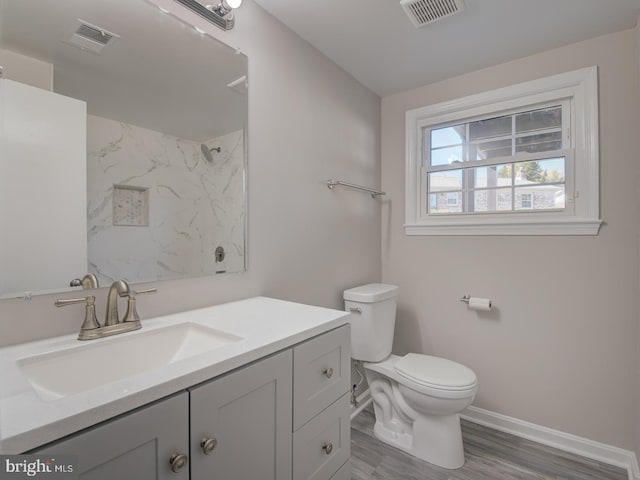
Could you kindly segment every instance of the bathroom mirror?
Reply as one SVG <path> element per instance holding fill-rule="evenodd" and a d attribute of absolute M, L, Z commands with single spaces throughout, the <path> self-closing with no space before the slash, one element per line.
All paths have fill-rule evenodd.
<path fill-rule="evenodd" d="M 0 65 L 5 65 L 1 93 L 18 104 L 14 112 L 7 110 L 12 101 L 3 101 L 0 169 L 7 189 L 0 191 L 0 223 L 6 235 L 13 235 L 0 252 L 0 298 L 67 291 L 72 280 L 93 272 L 103 287 L 119 278 L 134 283 L 236 272 L 246 269 L 246 181 L 248 105 L 247 56 L 175 18 L 147 0 L 0 0 Z M 49 95 L 54 103 L 67 96 L 86 103 L 86 136 L 42 132 L 65 122 L 66 114 L 58 114 L 47 105 Z M 71 136 L 86 138 L 86 163 L 72 167 L 54 154 L 56 141 L 68 149 Z M 19 138 L 8 139 L 13 118 L 19 116 L 24 128 Z M 31 81 L 11 77 L 27 69 L 39 87 L 22 85 Z M 53 142 L 34 154 L 35 136 Z M 11 93 L 8 82 L 15 80 L 24 100 Z M 80 192 L 58 206 L 57 202 L 71 191 Z M 56 121 L 42 121 L 43 115 L 51 115 Z M 49 84 L 56 95 L 44 91 Z M 85 167 L 86 175 L 77 175 Z M 36 107 L 46 110 L 39 115 Z"/>

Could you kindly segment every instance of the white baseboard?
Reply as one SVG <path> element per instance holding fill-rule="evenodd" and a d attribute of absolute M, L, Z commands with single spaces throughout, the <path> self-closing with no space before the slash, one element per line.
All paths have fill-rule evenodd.
<path fill-rule="evenodd" d="M 629 480 L 640 480 L 640 471 L 637 458 L 634 452 L 594 441 L 584 438 L 496 413 L 476 407 L 471 406 L 461 413 L 461 417 L 469 421 L 530 440 L 565 451 L 579 455 L 598 461 L 626 469 L 629 475 Z"/>

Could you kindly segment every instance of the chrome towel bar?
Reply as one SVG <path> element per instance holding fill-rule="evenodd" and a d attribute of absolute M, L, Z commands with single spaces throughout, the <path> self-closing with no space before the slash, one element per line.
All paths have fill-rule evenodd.
<path fill-rule="evenodd" d="M 336 186 L 342 186 L 353 189 L 366 192 L 371 194 L 371 197 L 375 199 L 379 196 L 387 194 L 386 192 L 377 190 L 362 186 L 350 183 L 337 180 L 332 180 L 327 180 L 327 185 L 329 189 L 333 189 Z"/>

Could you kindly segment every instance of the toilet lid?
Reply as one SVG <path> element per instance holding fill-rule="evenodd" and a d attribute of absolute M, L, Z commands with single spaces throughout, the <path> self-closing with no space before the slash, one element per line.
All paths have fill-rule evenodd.
<path fill-rule="evenodd" d="M 476 384 L 477 379 L 475 373 L 470 369 L 458 363 L 442 358 L 420 354 L 410 353 L 399 359 L 395 364 L 395 368 L 398 373 L 408 379 L 422 385 L 436 388 L 456 390 L 469 388 Z"/>

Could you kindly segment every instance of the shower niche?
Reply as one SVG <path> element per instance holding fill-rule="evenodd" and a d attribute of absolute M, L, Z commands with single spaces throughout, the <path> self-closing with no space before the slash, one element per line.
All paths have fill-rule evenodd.
<path fill-rule="evenodd" d="M 113 185 L 113 194 L 112 198 L 113 210 L 112 220 L 114 226 L 149 226 L 149 188 L 126 185 Z"/>

